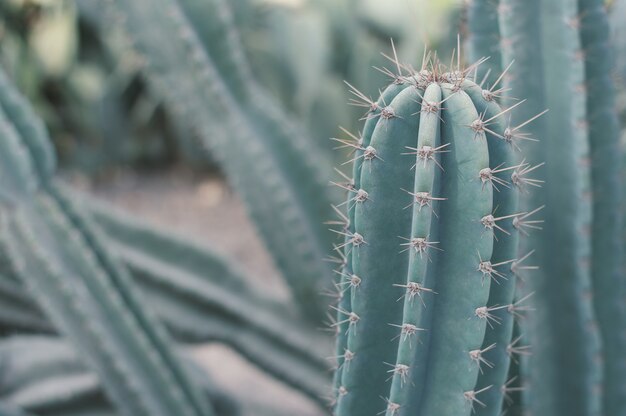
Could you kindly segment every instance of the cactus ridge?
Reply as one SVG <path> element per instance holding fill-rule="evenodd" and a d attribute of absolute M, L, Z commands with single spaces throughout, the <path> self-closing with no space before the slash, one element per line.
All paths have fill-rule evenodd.
<path fill-rule="evenodd" d="M 515 300 L 516 274 L 528 267 L 524 261 L 529 257 L 519 252 L 519 234 L 537 227 L 536 212 L 519 212 L 517 195 L 530 184 L 539 186 L 541 182 L 529 176 L 537 167 L 529 165 L 518 155 L 525 125 L 511 126 L 508 116 L 521 102 L 503 110 L 497 103 L 500 97 L 502 76 L 497 76 L 485 89 L 474 81 L 484 58 L 466 69 L 459 64 L 447 70 L 434 55 L 427 54 L 420 71 L 399 63 L 395 54 L 396 80 L 375 103 L 353 89 L 362 105 L 370 104 L 363 133 L 355 142 L 339 141 L 354 149 L 354 180 L 344 187 L 348 192 L 342 235 L 345 241 L 339 246 L 344 262 L 340 270 L 337 348 L 339 368 L 335 377 L 335 411 L 338 416 L 380 414 L 466 415 L 488 409 L 484 414 L 500 414 L 505 391 L 514 388 L 508 378 L 511 352 L 526 351 L 513 337 L 513 319 L 527 309 Z"/>

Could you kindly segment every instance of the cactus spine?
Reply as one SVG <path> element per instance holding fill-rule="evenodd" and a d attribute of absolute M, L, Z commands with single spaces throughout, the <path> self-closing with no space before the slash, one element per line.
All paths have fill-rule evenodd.
<path fill-rule="evenodd" d="M 494 415 L 502 410 L 502 394 L 506 390 L 513 328 L 515 276 L 518 254 L 518 234 L 527 214 L 517 209 L 519 187 L 533 180 L 524 176 L 531 166 L 518 160 L 516 139 L 522 133 L 506 123 L 506 116 L 517 104 L 503 111 L 495 102 L 496 82 L 486 90 L 469 79 L 481 62 L 465 70 L 459 65 L 446 73 L 436 58 L 428 58 L 416 74 L 397 62 L 397 78 L 376 103 L 359 95 L 370 108 L 362 137 L 344 144 L 354 148 L 355 178 L 347 187 L 349 192 L 344 236 L 341 296 L 337 310 L 339 368 L 335 377 L 336 411 L 338 416 L 378 414 L 470 415 L 473 408 L 487 406 Z"/>

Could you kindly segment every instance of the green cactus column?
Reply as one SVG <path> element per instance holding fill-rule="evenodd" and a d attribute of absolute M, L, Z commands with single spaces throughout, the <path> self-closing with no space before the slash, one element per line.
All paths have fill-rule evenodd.
<path fill-rule="evenodd" d="M 623 244 L 621 237 L 623 190 L 621 178 L 622 160 L 619 138 L 619 126 L 615 106 L 615 90 L 612 61 L 613 51 L 609 40 L 610 32 L 604 2 L 600 0 L 578 0 L 578 10 L 581 45 L 585 65 L 586 115 L 591 156 L 591 169 L 593 206 L 592 239 L 592 262 L 591 266 L 594 307 L 602 339 L 604 360 L 603 413 L 609 415 L 626 414 L 626 330 L 625 299 L 622 257 Z"/>
<path fill-rule="evenodd" d="M 343 266 L 343 287 L 349 287 L 350 301 L 340 300 L 338 350 L 341 365 L 336 377 L 336 414 L 340 416 L 373 415 L 385 413 L 389 416 L 422 414 L 432 416 L 469 415 L 483 406 L 496 416 L 500 413 L 509 370 L 508 354 L 512 342 L 516 264 L 522 260 L 517 258 L 519 226 L 527 214 L 517 211 L 519 184 L 528 184 L 524 174 L 530 165 L 517 162 L 515 137 L 519 132 L 507 125 L 508 114 L 515 106 L 502 111 L 492 94 L 468 79 L 476 68 L 445 70 L 440 62 L 428 58 L 418 73 L 408 73 L 408 66 L 398 65 L 397 82 L 384 92 L 380 101 L 386 105 L 369 115 L 362 140 L 354 145 L 357 150 L 355 176 L 348 200 L 348 225 L 345 229 L 345 257 L 352 262 Z"/>
<path fill-rule="evenodd" d="M 536 249 L 535 263 L 539 266 L 539 272 L 528 278 L 524 293 L 534 293 L 531 300 L 535 310 L 522 327 L 532 347 L 533 355 L 522 367 L 526 378 L 525 405 L 530 413 L 536 415 L 600 415 L 600 402 L 602 371 L 599 336 L 591 301 L 591 246 L 590 242 L 592 189 L 589 162 L 589 144 L 585 114 L 584 67 L 578 29 L 579 25 L 577 3 L 573 0 L 537 1 L 502 0 L 500 10 L 504 62 L 515 61 L 508 79 L 509 97 L 528 97 L 525 107 L 532 115 L 549 107 L 549 114 L 529 129 L 540 142 L 528 150 L 527 160 L 534 165 L 545 160 L 546 166 L 538 171 L 538 178 L 546 181 L 543 187 L 531 196 L 524 198 L 524 210 L 529 211 L 545 204 L 541 216 L 544 221 L 542 233 L 531 234 L 526 243 Z M 512 123 L 522 122 L 527 114 L 523 111 L 513 116 Z"/>

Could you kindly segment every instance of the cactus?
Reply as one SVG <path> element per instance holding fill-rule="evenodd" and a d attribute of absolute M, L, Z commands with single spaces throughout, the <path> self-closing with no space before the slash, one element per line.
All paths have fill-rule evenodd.
<path fill-rule="evenodd" d="M 205 144 L 217 158 L 234 188 L 238 190 L 278 266 L 285 276 L 300 306 L 307 313 L 320 319 L 325 310 L 317 295 L 330 284 L 329 267 L 322 260 L 328 253 L 332 237 L 321 223 L 330 217 L 330 204 L 335 198 L 327 185 L 330 172 L 325 161 L 313 145 L 268 94 L 256 84 L 231 21 L 228 6 L 223 0 L 213 0 L 208 2 L 161 0 L 158 5 L 125 0 L 118 0 L 114 4 L 124 26 L 146 63 L 145 72 L 158 90 L 180 115 L 196 128 Z M 222 42 L 214 42 L 211 36 L 216 33 L 225 34 Z"/>
<path fill-rule="evenodd" d="M 49 176 L 54 166 L 44 128 L 29 108 L 1 73 L 0 154 L 3 172 L 2 176 L 0 221 L 3 230 L 1 244 L 3 258 L 9 261 L 7 270 L 17 275 L 52 322 L 77 345 L 81 354 L 100 376 L 108 394 L 125 415 L 146 413 L 156 414 L 207 415 L 213 413 L 211 406 L 199 393 L 168 347 L 165 334 L 149 314 L 142 309 L 126 274 L 102 244 L 100 236 L 71 202 L 62 197 Z"/>
<path fill-rule="evenodd" d="M 18 336 L 5 339 L 0 344 L 0 360 L 3 364 L 3 376 L 0 382 L 0 399 L 6 403 L 18 406 L 26 411 L 36 414 L 56 415 L 60 416 L 73 415 L 101 414 L 114 415 L 115 411 L 103 392 L 98 379 L 84 364 L 71 346 L 65 341 L 58 338 L 39 336 Z M 191 373 L 215 407 L 217 416 L 234 416 L 238 414 L 238 408 L 233 398 L 218 389 L 206 373 L 196 370 Z M 186 358 L 184 363 L 192 370 L 196 367 Z"/>
<path fill-rule="evenodd" d="M 502 71 L 502 57 L 500 49 L 500 30 L 498 16 L 498 10 L 499 0 L 468 0 L 467 12 L 468 20 L 468 49 L 470 60 L 475 61 L 481 58 L 487 58 L 489 59 L 479 68 L 475 78 L 486 86 L 491 86 L 498 76 Z"/>
<path fill-rule="evenodd" d="M 622 384 L 626 359 L 622 329 L 626 324 L 623 312 L 623 278 L 619 277 L 622 258 L 619 232 L 621 191 L 618 174 L 620 170 L 619 148 L 613 102 L 614 88 L 611 84 L 609 35 L 603 1 L 562 0 L 550 2 L 502 0 L 500 18 L 504 62 L 515 60 L 508 86 L 511 98 L 523 94 L 529 98 L 526 108 L 531 111 L 547 106 L 551 109 L 550 117 L 530 128 L 543 143 L 528 154 L 530 162 L 546 159 L 544 177 L 547 186 L 532 197 L 532 204 L 545 204 L 545 234 L 552 238 L 530 239 L 536 249 L 540 274 L 532 278 L 524 290 L 534 292 L 533 301 L 537 314 L 523 327 L 533 346 L 533 358 L 523 365 L 528 391 L 524 394 L 525 408 L 537 414 L 623 414 L 626 397 Z"/>
<path fill-rule="evenodd" d="M 221 257 L 201 247 L 143 224 L 138 219 L 126 216 L 91 200 L 65 186 L 61 189 L 63 196 L 82 201 L 81 208 L 89 211 L 91 216 L 106 233 L 106 245 L 127 269 L 142 292 L 143 298 L 177 341 L 188 343 L 219 342 L 226 344 L 271 376 L 302 392 L 322 405 L 328 378 L 328 363 L 321 357 L 327 348 L 326 340 L 302 328 L 306 323 L 296 323 L 284 318 L 294 314 L 283 305 L 271 299 L 260 296 L 249 289 L 244 277 Z M 2 310 L 7 315 L 5 327 L 9 332 L 52 332 L 50 325 L 16 281 L 5 278 L 7 288 L 12 287 L 12 292 L 0 285 L 0 294 L 16 302 L 23 299 L 20 309 L 16 306 Z"/>
<path fill-rule="evenodd" d="M 516 272 L 524 268 L 518 248 L 518 234 L 533 221 L 517 208 L 518 191 L 534 181 L 525 174 L 534 168 L 519 159 L 515 151 L 519 137 L 526 137 L 517 127 L 506 125 L 507 116 L 517 105 L 501 110 L 494 95 L 499 79 L 488 90 L 469 80 L 482 61 L 463 70 L 460 63 L 446 73 L 441 63 L 431 55 L 416 73 L 397 63 L 396 81 L 386 89 L 376 103 L 361 97 L 369 108 L 363 133 L 355 142 L 341 141 L 354 150 L 354 181 L 345 186 L 349 194 L 346 205 L 343 253 L 337 323 L 339 366 L 335 381 L 336 415 L 397 414 L 466 415 L 483 406 L 492 414 L 499 414 L 508 385 L 509 353 L 514 348 L 512 317 L 523 308 L 513 301 Z"/>

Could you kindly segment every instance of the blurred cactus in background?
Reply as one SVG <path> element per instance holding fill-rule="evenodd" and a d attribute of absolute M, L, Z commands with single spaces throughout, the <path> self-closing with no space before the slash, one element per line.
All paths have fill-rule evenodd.
<path fill-rule="evenodd" d="M 623 164 L 626 104 L 626 2 L 622 0 L 436 0 L 109 0 L 0 0 L 0 369 L 0 415 L 114 416 L 335 414 L 339 416 L 407 415 L 442 416 L 626 416 L 626 300 L 624 272 Z M 224 179 L 242 203 L 286 288 L 283 298 L 245 259 L 147 222 L 100 201 L 68 179 L 75 173 L 110 182 L 109 172 L 180 167 Z M 234 368 L 208 369 L 197 347 L 221 345 L 261 373 L 265 384 L 276 380 L 286 389 L 275 395 L 260 389 L 263 405 L 252 396 L 256 387 Z M 298 395 L 311 410 L 288 406 L 289 394 Z M 158 202 L 173 198 L 161 187 Z M 330 333 L 317 329 L 330 319 Z"/>

